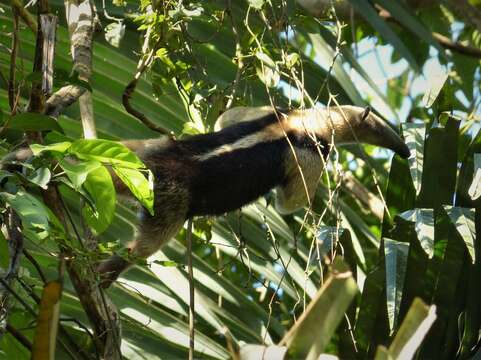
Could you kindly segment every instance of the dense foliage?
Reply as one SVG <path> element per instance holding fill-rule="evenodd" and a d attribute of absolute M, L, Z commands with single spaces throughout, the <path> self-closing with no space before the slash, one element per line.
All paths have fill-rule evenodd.
<path fill-rule="evenodd" d="M 166 129 L 177 137 L 213 131 L 216 118 L 229 107 L 273 104 L 291 108 L 342 104 L 369 105 L 388 120 L 403 134 L 412 156 L 406 161 L 374 147 L 351 145 L 333 151 L 311 207 L 283 217 L 274 211 L 271 194 L 240 210 L 221 217 L 194 219 L 192 251 L 195 289 L 195 357 L 210 358 L 249 358 L 247 353 L 259 355 L 266 349 L 244 344 L 280 345 L 268 351 L 288 352 L 291 358 L 316 358 L 322 352 L 344 358 L 469 358 L 480 351 L 481 215 L 480 49 L 481 25 L 475 18 L 481 8 L 478 1 L 429 1 L 361 0 L 339 1 L 248 0 L 242 1 L 96 1 L 89 27 L 95 28 L 91 73 L 71 64 L 76 50 L 64 16 L 68 5 L 94 4 L 88 1 L 30 1 L 28 6 L 16 1 L 0 4 L 0 157 L 29 144 L 35 156 L 18 163 L 4 160 L 0 176 L 0 252 L 1 282 L 0 357 L 19 359 L 56 353 L 58 358 L 98 358 L 111 351 L 108 357 L 143 358 L 186 358 L 189 348 L 189 286 L 185 230 L 154 256 L 128 271 L 107 291 L 100 290 L 94 268 L 98 260 L 118 251 L 135 235 L 135 207 L 117 199 L 108 168 L 114 170 L 146 208 L 152 208 L 151 178 L 138 157 L 114 140 L 159 137 L 157 130 Z M 58 15 L 53 68 L 53 90 L 46 94 L 35 92 L 44 77 L 34 60 L 39 58 L 36 11 Z M 53 114 L 40 103 L 68 85 L 91 96 L 98 140 L 83 140 L 84 111 L 77 101 Z M 115 307 L 120 315 L 121 333 L 111 330 L 118 327 Z M 105 332 L 95 319 L 107 318 Z M 373 80 L 374 66 L 383 77 Z M 135 111 L 124 109 L 125 99 Z"/>

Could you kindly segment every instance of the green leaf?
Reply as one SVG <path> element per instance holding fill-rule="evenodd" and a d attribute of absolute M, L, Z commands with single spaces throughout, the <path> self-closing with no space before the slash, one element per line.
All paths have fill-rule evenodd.
<path fill-rule="evenodd" d="M 51 151 L 55 152 L 64 153 L 70 148 L 71 144 L 70 142 L 62 142 L 60 143 L 56 143 L 48 145 L 32 144 L 30 146 L 30 150 L 31 148 L 33 154 L 36 156 L 42 153 L 42 152 Z"/>
<path fill-rule="evenodd" d="M 481 195 L 481 153 L 475 153 L 474 156 L 473 180 L 470 187 L 469 188 L 468 193 L 471 199 L 474 200 L 478 199 Z"/>
<path fill-rule="evenodd" d="M 111 223 L 115 214 L 116 200 L 116 194 L 110 173 L 106 168 L 102 166 L 95 169 L 89 172 L 83 186 L 92 198 L 95 204 L 95 209 L 86 205 L 83 210 L 83 214 L 87 222 L 97 233 L 101 233 L 107 229 Z"/>
<path fill-rule="evenodd" d="M 358 290 L 356 283 L 351 274 L 347 266 L 340 261 L 335 261 L 330 276 L 309 304 L 304 312 L 295 324 L 288 332 L 278 345 L 288 347 L 288 354 L 289 358 L 299 358 L 312 360 L 317 359 L 319 355 L 323 353 L 325 348 L 343 317 L 345 312 Z"/>
<path fill-rule="evenodd" d="M 45 167 L 44 167 L 37 169 L 31 174 L 26 178 L 32 183 L 35 184 L 44 189 L 47 189 L 47 185 L 50 181 L 51 177 L 51 173 L 49 169 Z"/>
<path fill-rule="evenodd" d="M 89 173 L 94 170 L 101 166 L 100 162 L 96 161 L 80 161 L 72 162 L 65 158 L 58 162 L 60 166 L 64 170 L 71 182 L 74 188 L 76 189 L 80 188 L 85 181 Z"/>
<path fill-rule="evenodd" d="M 117 165 L 122 167 L 131 168 L 140 168 L 145 167 L 141 160 L 137 156 L 134 152 L 130 151 L 127 147 L 120 143 L 108 140 L 99 139 L 87 140 L 81 139 L 73 142 L 69 150 L 70 153 L 75 155 L 81 159 L 98 161 L 105 164 Z"/>
<path fill-rule="evenodd" d="M 421 246 L 431 260 L 434 254 L 434 213 L 433 209 L 412 209 L 404 212 L 398 215 L 405 220 L 415 223 L 415 228 L 418 240 L 420 241 Z"/>
<path fill-rule="evenodd" d="M 476 240 L 475 220 L 475 210 L 470 208 L 454 207 L 445 205 L 443 207 L 452 222 L 463 239 L 466 246 L 472 262 L 473 264 L 475 261 L 475 251 L 474 244 Z"/>
<path fill-rule="evenodd" d="M 26 236 L 31 239 L 37 241 L 45 239 L 48 235 L 49 229 L 49 214 L 47 209 L 42 202 L 33 196 L 23 191 L 20 191 L 15 194 L 6 193 L 4 192 L 0 193 L 0 197 L 12 207 L 22 220 L 23 231 Z"/>
<path fill-rule="evenodd" d="M 55 130 L 63 133 L 63 130 L 55 119 L 51 117 L 42 114 L 36 113 L 31 113 L 27 112 L 16 115 L 11 118 L 9 122 L 8 127 L 10 129 L 25 131 L 36 131 Z"/>
<path fill-rule="evenodd" d="M 391 333 L 392 334 L 397 327 L 398 316 L 401 303 L 405 277 L 406 273 L 409 248 L 409 243 L 401 242 L 385 238 L 384 241 L 385 265 L 386 271 L 386 295 L 389 324 Z"/>
<path fill-rule="evenodd" d="M 153 193 L 154 181 L 153 176 L 150 170 L 147 170 L 148 179 L 141 171 L 136 169 L 113 166 L 112 168 L 116 174 L 122 181 L 130 190 L 134 195 L 145 207 L 151 215 L 154 215 L 154 191 Z"/>
<path fill-rule="evenodd" d="M 423 161 L 424 155 L 424 142 L 426 129 L 424 124 L 406 123 L 402 124 L 402 128 L 406 144 L 410 150 L 411 154 L 408 160 L 411 175 L 416 193 L 417 195 L 420 192 L 422 183 Z"/>

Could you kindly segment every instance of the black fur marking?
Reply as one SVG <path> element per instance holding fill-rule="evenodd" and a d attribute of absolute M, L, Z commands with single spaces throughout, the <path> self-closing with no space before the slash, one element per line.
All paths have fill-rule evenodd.
<path fill-rule="evenodd" d="M 198 163 L 200 176 L 192 178 L 191 191 L 192 196 L 188 216 L 209 215 L 219 215 L 239 208 L 255 200 L 284 181 L 284 154 L 287 149 L 285 139 L 280 139 L 275 141 L 258 144 L 252 147 L 223 154 Z"/>
<path fill-rule="evenodd" d="M 196 135 L 179 141 L 176 151 L 180 151 L 199 155 L 215 149 L 222 145 L 234 143 L 242 138 L 260 131 L 266 127 L 278 121 L 278 116 L 282 116 L 278 113 L 273 113 L 252 121 L 240 122 L 225 128 L 218 132 Z"/>

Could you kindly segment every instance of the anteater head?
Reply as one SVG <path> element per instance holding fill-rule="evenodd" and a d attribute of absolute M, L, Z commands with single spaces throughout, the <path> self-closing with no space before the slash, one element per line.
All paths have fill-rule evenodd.
<path fill-rule="evenodd" d="M 320 109 L 314 108 L 310 109 L 293 111 L 289 115 L 289 124 L 295 128 L 311 133 L 329 143 L 339 144 L 354 143 L 364 143 L 387 148 L 392 150 L 404 158 L 409 157 L 410 153 L 409 149 L 397 133 L 382 119 L 367 108 L 346 105 Z"/>

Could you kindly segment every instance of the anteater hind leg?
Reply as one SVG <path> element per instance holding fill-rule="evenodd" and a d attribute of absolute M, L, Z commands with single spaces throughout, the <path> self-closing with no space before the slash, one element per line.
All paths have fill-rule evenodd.
<path fill-rule="evenodd" d="M 100 263 L 98 270 L 101 276 L 101 283 L 102 287 L 107 287 L 118 278 L 118 276 L 132 264 L 130 260 L 134 260 L 138 258 L 146 258 L 154 254 L 157 250 L 178 233 L 182 227 L 186 219 L 187 211 L 187 204 L 186 197 L 174 191 L 166 192 L 156 188 L 155 211 L 155 215 L 151 216 L 144 209 L 142 215 L 136 239 L 128 245 L 129 255 L 130 259 L 125 259 L 117 255 L 113 255 L 108 259 Z M 163 193 L 163 197 L 158 195 Z"/>

